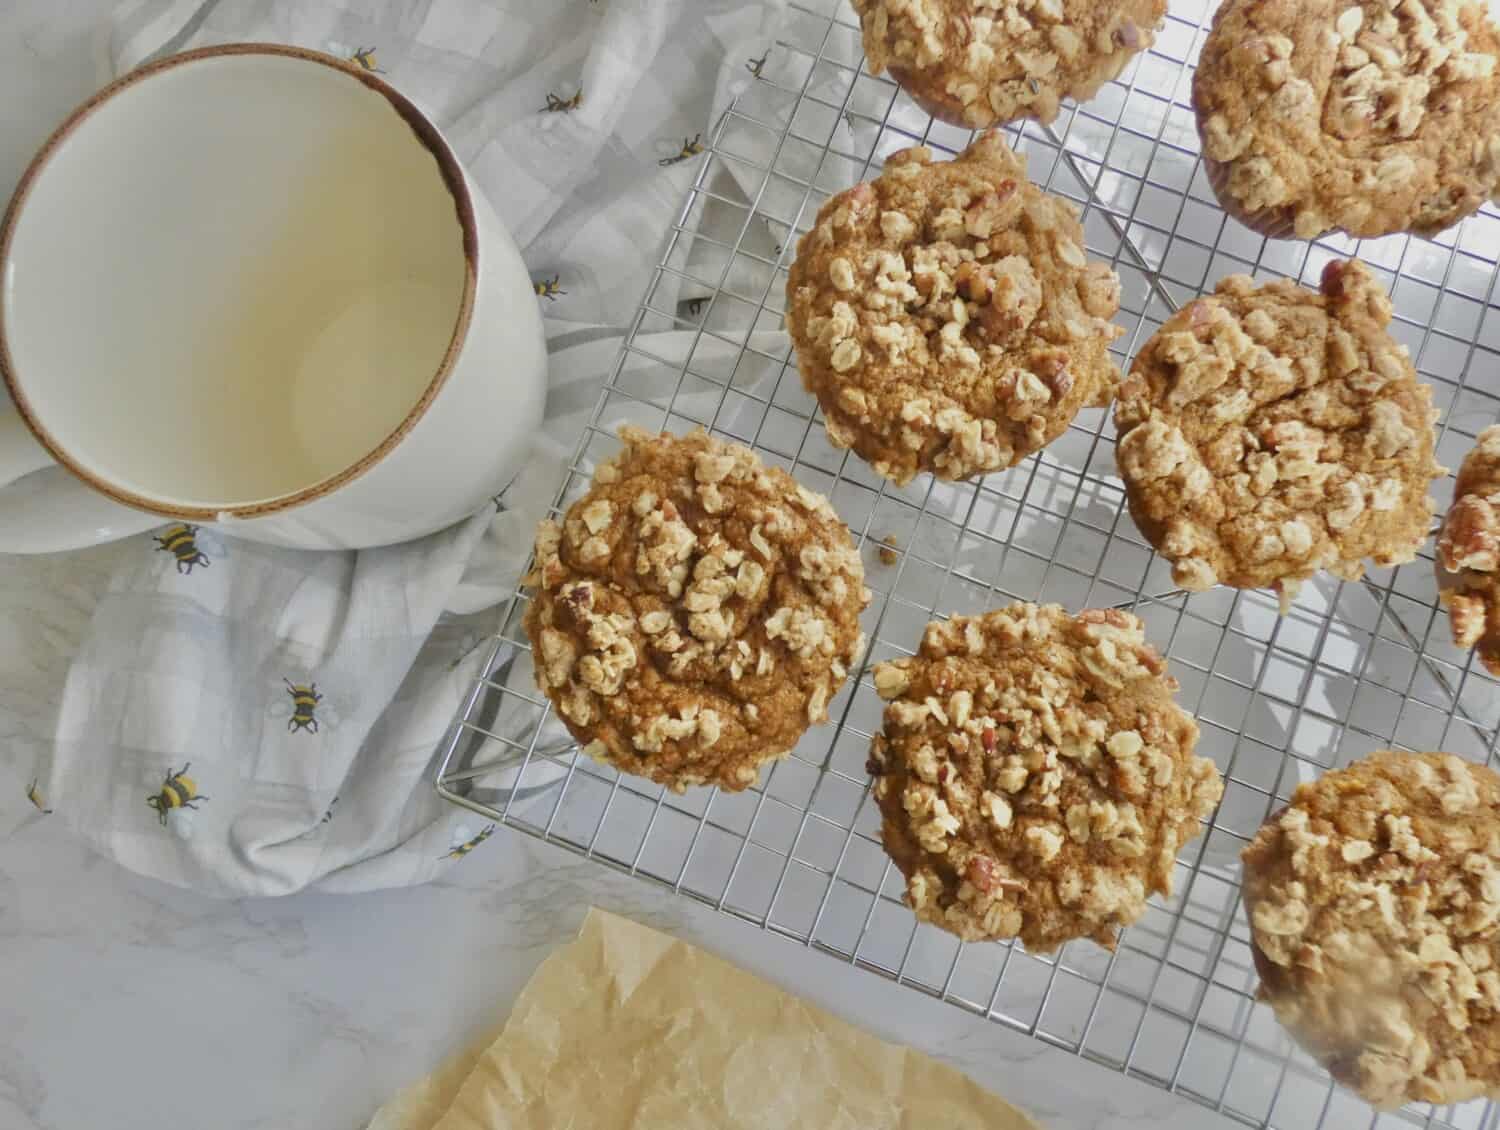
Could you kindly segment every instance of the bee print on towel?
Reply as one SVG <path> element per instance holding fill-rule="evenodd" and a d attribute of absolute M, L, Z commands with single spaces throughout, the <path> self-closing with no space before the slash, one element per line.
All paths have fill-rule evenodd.
<path fill-rule="evenodd" d="M 466 855 L 489 838 L 495 831 L 496 825 L 492 823 L 483 828 L 478 834 L 469 839 L 469 830 L 467 826 L 460 824 L 454 829 L 453 845 L 450 851 L 439 859 L 459 859 Z"/>
<path fill-rule="evenodd" d="M 331 39 L 325 42 L 325 49 L 327 53 L 350 63 L 367 73 L 384 74 L 384 69 L 380 67 L 377 58 L 377 48 L 373 46 L 362 46 Z"/>
<path fill-rule="evenodd" d="M 548 279 L 533 280 L 534 291 L 538 297 L 545 298 L 550 302 L 555 300 L 560 296 L 564 296 L 568 293 L 560 287 L 560 275 L 555 275 Z"/>
<path fill-rule="evenodd" d="M 753 77 L 758 79 L 762 77 L 763 70 L 769 55 L 769 50 L 758 59 L 754 58 L 748 59 L 745 64 L 746 69 Z"/>
<path fill-rule="evenodd" d="M 54 811 L 50 808 L 46 807 L 42 796 L 39 790 L 39 779 L 33 779 L 26 791 L 27 799 L 39 813 L 46 815 Z"/>
<path fill-rule="evenodd" d="M 349 60 L 365 70 L 374 73 L 384 73 L 376 61 L 376 46 L 357 47 L 349 53 Z"/>
<path fill-rule="evenodd" d="M 190 575 L 195 567 L 208 567 L 212 560 L 197 546 L 196 537 L 199 531 L 199 526 L 179 523 L 169 527 L 163 534 L 154 536 L 157 551 L 170 553 L 175 560 L 177 571 L 182 574 Z"/>
<path fill-rule="evenodd" d="M 264 693 L 264 717 L 282 725 L 293 743 L 303 741 L 302 735 L 315 735 L 336 727 L 355 705 L 336 692 L 322 689 L 319 683 L 307 675 L 289 677 L 281 674 L 279 682 L 269 683 Z"/>
<path fill-rule="evenodd" d="M 317 709 L 324 696 L 318 692 L 316 682 L 303 685 L 293 683 L 283 677 L 287 692 L 292 698 L 292 713 L 288 719 L 287 728 L 291 732 L 308 731 L 314 734 L 318 732 L 319 724 L 316 714 Z"/>
<path fill-rule="evenodd" d="M 569 113 L 575 110 L 580 106 L 583 92 L 581 85 L 571 97 L 564 99 L 554 93 L 550 92 L 546 95 L 546 103 L 541 112 L 552 113 Z"/>
<path fill-rule="evenodd" d="M 688 160 L 700 154 L 705 150 L 701 140 L 701 133 L 695 135 L 690 139 L 684 138 L 680 148 L 672 155 L 663 157 L 658 160 L 658 165 L 662 167 L 669 167 Z"/>
<path fill-rule="evenodd" d="M 181 810 L 197 810 L 198 803 L 210 799 L 197 792 L 196 782 L 187 775 L 191 763 L 185 763 L 181 770 L 173 771 L 169 767 L 162 785 L 157 793 L 146 798 L 147 805 L 156 810 L 161 826 L 167 826 L 169 813 Z"/>

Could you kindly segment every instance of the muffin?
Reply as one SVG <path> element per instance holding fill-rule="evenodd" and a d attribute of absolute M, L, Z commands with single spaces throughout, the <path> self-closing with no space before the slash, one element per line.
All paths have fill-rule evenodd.
<path fill-rule="evenodd" d="M 1087 937 L 1113 950 L 1117 929 L 1140 918 L 1152 893 L 1170 894 L 1175 856 L 1217 804 L 1223 788 L 1213 762 L 1194 755 L 1198 727 L 1173 699 L 1178 685 L 1144 637 L 1142 621 L 1120 610 L 1090 610 L 1073 617 L 1059 607 L 1018 604 L 1000 611 L 929 624 L 917 656 L 876 666 L 875 689 L 886 702 L 883 729 L 872 741 L 870 761 L 886 850 L 906 878 L 906 900 L 918 917 L 968 940 L 1020 938 L 1030 951 L 1048 952 L 1070 939 Z"/>
<path fill-rule="evenodd" d="M 525 582 L 533 591 L 524 622 L 534 652 L 537 683 L 590 757 L 681 791 L 690 785 L 711 784 L 738 791 L 756 782 L 760 766 L 789 752 L 810 724 L 826 722 L 828 705 L 860 658 L 865 644 L 858 618 L 871 597 L 851 535 L 826 501 L 744 447 L 703 434 L 653 436 L 628 426 L 620 431 L 625 449 L 596 469 L 589 491 L 569 508 L 561 524 L 547 519 L 537 531 L 534 569 Z"/>
<path fill-rule="evenodd" d="M 951 124 L 982 129 L 1028 117 L 1048 124 L 1056 118 L 1063 98 L 1087 101 L 1108 81 L 1116 78 L 1135 54 L 1150 47 L 1167 8 L 1166 0 L 1127 0 L 1106 4 L 1090 0 L 852 0 L 860 18 L 867 61 L 874 75 L 886 70 L 926 112 Z"/>
<path fill-rule="evenodd" d="M 1362 238 L 1407 231 L 1431 236 L 1474 212 L 1500 188 L 1500 37 L 1481 0 L 1226 0 L 1219 9 L 1201 54 L 1193 91 L 1206 172 L 1224 209 L 1262 235 L 1311 239 L 1336 228 Z"/>
<path fill-rule="evenodd" d="M 1473 650 L 1490 674 L 1500 677 L 1500 424 L 1484 430 L 1460 468 L 1453 502 L 1437 540 L 1438 581 L 1442 603 L 1448 609 L 1454 642 L 1459 647 Z"/>
<path fill-rule="evenodd" d="M 1088 261 L 1077 211 L 1026 181 L 1024 162 L 994 133 L 983 135 L 951 162 L 934 162 L 925 147 L 893 154 L 878 178 L 830 198 L 801 242 L 787 282 L 787 321 L 805 386 L 819 399 L 831 443 L 857 452 L 878 474 L 904 485 L 922 470 L 956 481 L 1011 467 L 1061 434 L 1083 406 L 1107 404 L 1120 377 L 1108 347 L 1123 332 L 1110 321 L 1119 308 L 1119 279 L 1107 264 Z"/>
<path fill-rule="evenodd" d="M 1298 787 L 1289 807 L 1269 819 L 1243 853 L 1243 895 L 1252 930 L 1252 954 L 1261 982 L 1259 994 L 1297 1041 L 1339 1081 L 1379 1108 L 1393 1108 L 1414 1100 L 1444 1105 L 1500 1092 L 1500 823 L 1500 777 L 1448 754 L 1382 752 Z"/>
<path fill-rule="evenodd" d="M 1260 287 L 1243 275 L 1225 279 L 1213 296 L 1195 301 L 1169 319 L 1139 353 L 1116 404 L 1117 460 L 1131 514 L 1147 539 L 1172 565 L 1173 581 L 1191 592 L 1221 584 L 1241 588 L 1273 588 L 1289 603 L 1305 580 L 1324 570 L 1349 581 L 1362 576 L 1366 557 L 1385 567 L 1414 560 L 1428 533 L 1434 508 L 1428 485 L 1445 471 L 1435 463 L 1432 391 L 1418 380 L 1407 350 L 1390 336 L 1391 302 L 1371 272 L 1356 261 L 1330 263 L 1315 294 L 1285 279 Z"/>

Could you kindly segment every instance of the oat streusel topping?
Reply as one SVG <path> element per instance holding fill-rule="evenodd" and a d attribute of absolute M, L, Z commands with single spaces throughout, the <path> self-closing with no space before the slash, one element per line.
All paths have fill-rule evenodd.
<path fill-rule="evenodd" d="M 1172 562 L 1174 582 L 1195 592 L 1220 584 L 1243 588 L 1273 587 L 1289 602 L 1303 581 L 1324 569 L 1349 580 L 1361 577 L 1366 556 L 1385 566 L 1412 561 L 1428 535 L 1434 506 L 1427 489 L 1445 471 L 1434 462 L 1432 391 L 1418 380 L 1407 351 L 1388 334 L 1392 305 L 1375 277 L 1360 262 L 1330 263 L 1317 294 L 1284 279 L 1258 289 L 1245 275 L 1226 278 L 1212 297 L 1197 300 L 1172 317 L 1139 353 L 1116 402 L 1117 460 L 1133 518 L 1151 543 Z"/>
<path fill-rule="evenodd" d="M 1104 83 L 1118 76 L 1133 55 L 1152 46 L 1156 28 L 1167 11 L 1167 0 L 1127 0 L 1108 4 L 1090 0 L 853 0 L 862 25 L 865 53 L 872 74 L 888 70 L 927 111 L 958 125 L 981 128 L 1029 117 L 1048 123 L 1056 118 L 1063 97 L 1084 101 L 1093 96 Z"/>
<path fill-rule="evenodd" d="M 1107 264 L 1088 262 L 1076 209 L 1026 181 L 1024 163 L 997 134 L 986 134 L 951 162 L 933 163 L 926 148 L 908 149 L 889 158 L 880 177 L 831 198 L 820 211 L 815 227 L 801 239 L 787 285 L 788 323 L 805 385 L 820 401 L 831 443 L 852 448 L 880 474 L 903 485 L 924 469 L 952 481 L 1010 467 L 1059 436 L 1082 407 L 1107 403 L 1119 378 L 1107 346 L 1123 332 L 1109 321 L 1119 308 L 1119 280 Z"/>
<path fill-rule="evenodd" d="M 1437 541 L 1439 585 L 1442 601 L 1449 611 L 1454 641 L 1459 648 L 1472 648 L 1488 671 L 1500 678 L 1500 424 L 1484 430 L 1460 469 L 1453 501 Z"/>
<path fill-rule="evenodd" d="M 1223 787 L 1213 762 L 1193 755 L 1199 730 L 1172 698 L 1178 687 L 1159 654 L 1146 642 L 1141 620 L 1120 610 L 1091 610 L 1072 617 L 1060 607 L 1017 604 L 999 611 L 929 624 L 917 656 L 876 666 L 874 687 L 886 702 L 883 730 L 872 742 L 870 761 L 886 850 L 907 879 L 906 900 L 917 916 L 969 940 L 1019 937 L 1032 952 L 1048 952 L 1069 939 L 1087 937 L 1112 950 L 1117 929 L 1140 918 L 1152 893 L 1170 893 L 1174 860 L 1218 802 Z"/>
<path fill-rule="evenodd" d="M 1408 230 L 1431 235 L 1476 211 L 1500 189 L 1500 36 L 1480 0 L 1227 0 L 1219 10 L 1195 75 L 1194 98 L 1210 178 L 1226 209 L 1265 234 L 1313 238 L 1335 227 L 1364 238 Z"/>
<path fill-rule="evenodd" d="M 525 582 L 535 590 L 524 621 L 534 651 L 536 680 L 589 756 L 678 789 L 706 783 L 737 791 L 755 783 L 760 765 L 788 753 L 810 724 L 826 722 L 828 705 L 864 651 L 859 615 L 871 598 L 849 531 L 825 500 L 741 445 L 723 442 L 698 431 L 682 437 L 622 427 L 623 452 L 597 467 L 590 490 L 569 508 L 561 525 L 549 519 L 538 526 L 534 569 Z"/>
<path fill-rule="evenodd" d="M 1395 1107 L 1409 1101 L 1457 1103 L 1500 1087 L 1500 776 L 1448 754 L 1381 752 L 1298 787 L 1290 805 L 1264 825 L 1244 853 L 1244 892 L 1262 998 L 1272 1005 L 1279 1021 L 1339 1080 L 1377 1107 Z"/>

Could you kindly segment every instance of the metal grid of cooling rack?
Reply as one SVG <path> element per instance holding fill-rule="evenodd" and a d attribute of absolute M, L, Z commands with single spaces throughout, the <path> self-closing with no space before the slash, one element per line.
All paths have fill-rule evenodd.
<path fill-rule="evenodd" d="M 616 448 L 613 429 L 622 421 L 680 431 L 700 425 L 751 446 L 827 495 L 859 539 L 875 598 L 866 614 L 867 667 L 831 707 L 832 720 L 741 794 L 698 789 L 680 797 L 579 755 L 533 684 L 519 593 L 443 750 L 437 784 L 443 795 L 493 819 L 654 881 L 756 925 L 1191 1098 L 1252 1127 L 1500 1127 L 1500 1109 L 1483 1103 L 1376 1115 L 1293 1048 L 1266 1008 L 1255 1003 L 1247 926 L 1238 905 L 1238 850 L 1299 781 L 1383 746 L 1447 750 L 1493 763 L 1500 742 L 1500 693 L 1483 671 L 1449 644 L 1429 558 L 1357 583 L 1311 582 L 1285 618 L 1271 595 L 1221 590 L 1189 596 L 1175 589 L 1123 511 L 1106 412 L 1089 410 L 1043 454 L 1008 472 L 970 484 L 943 484 L 924 476 L 905 489 L 884 483 L 826 441 L 815 403 L 802 389 L 780 323 L 789 251 L 826 197 L 876 172 L 890 152 L 919 142 L 945 153 L 957 152 L 967 133 L 934 123 L 885 80 L 863 70 L 857 25 L 842 0 L 793 0 L 777 45 L 765 60 L 747 62 L 755 79 L 716 124 L 666 248 L 555 503 L 559 512 L 585 489 L 592 466 Z M 881 710 L 867 664 L 911 651 L 928 619 L 974 613 L 1017 599 L 1133 608 L 1164 651 L 1203 733 L 1200 751 L 1216 759 L 1226 781 L 1225 799 L 1201 838 L 1184 850 L 1172 898 L 1156 903 L 1113 952 L 1076 942 L 1045 958 L 1016 945 L 965 945 L 915 920 L 900 902 L 901 880 L 880 849 L 878 820 L 862 765 Z M 1398 314 L 1394 333 L 1409 345 L 1443 412 L 1439 459 L 1455 466 L 1480 429 L 1500 417 L 1500 310 L 1494 303 L 1500 217 L 1490 209 L 1435 240 L 1268 242 L 1245 231 L 1219 212 L 1199 164 L 1189 95 L 1192 70 L 1213 6 L 1208 0 L 1176 0 L 1157 46 L 1084 107 L 1070 107 L 1054 126 L 1010 130 L 1013 144 L 1028 156 L 1032 179 L 1080 204 L 1093 258 L 1108 258 L 1123 278 L 1121 365 L 1174 309 L 1234 271 L 1315 282 L 1328 259 L 1357 255 L 1389 282 Z"/>

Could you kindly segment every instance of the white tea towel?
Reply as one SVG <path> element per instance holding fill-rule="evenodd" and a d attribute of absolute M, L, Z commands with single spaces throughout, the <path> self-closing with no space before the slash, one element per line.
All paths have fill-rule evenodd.
<path fill-rule="evenodd" d="M 696 170 L 704 137 L 770 45 L 783 0 L 340 0 L 133 0 L 118 7 L 106 37 L 117 73 L 163 53 L 228 41 L 278 41 L 343 55 L 380 72 L 435 119 L 522 246 L 547 318 L 552 371 L 546 423 L 526 471 L 505 495 L 502 508 L 410 545 L 353 553 L 316 554 L 260 546 L 205 529 L 167 527 L 139 540 L 112 579 L 65 683 L 54 745 L 34 768 L 20 767 L 39 818 L 63 820 L 103 852 L 139 873 L 221 895 L 283 894 L 304 888 L 354 890 L 426 881 L 484 842 L 487 826 L 444 805 L 430 787 L 433 754 L 488 648 L 484 643 L 527 555 L 534 522 L 549 504 L 648 280 L 665 228 Z M 642 340 L 661 361 L 640 375 L 640 388 L 669 393 L 688 350 L 711 364 L 697 333 L 672 328 L 671 311 L 702 292 L 659 289 L 652 303 L 665 314 Z M 730 173 L 725 193 L 749 193 Z"/>

